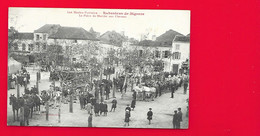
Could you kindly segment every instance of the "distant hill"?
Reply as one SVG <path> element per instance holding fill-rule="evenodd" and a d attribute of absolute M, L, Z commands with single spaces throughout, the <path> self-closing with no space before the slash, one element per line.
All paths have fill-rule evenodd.
<path fill-rule="evenodd" d="M 114 45 L 118 46 L 122 46 L 122 42 L 127 40 L 127 38 L 119 33 L 118 33 L 114 31 L 107 31 L 98 38 L 99 40 L 105 43 Z"/>

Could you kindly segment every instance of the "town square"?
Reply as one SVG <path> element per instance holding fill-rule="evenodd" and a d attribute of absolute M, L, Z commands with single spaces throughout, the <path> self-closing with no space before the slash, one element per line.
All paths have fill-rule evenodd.
<path fill-rule="evenodd" d="M 190 11 L 168 10 L 163 11 L 153 10 L 130 10 L 96 9 L 65 9 L 31 8 L 9 8 L 8 45 L 8 67 L 7 126 L 31 126 L 86 127 L 141 128 L 180 129 L 185 129 L 189 128 L 190 60 Z M 125 17 L 106 18 L 94 16 L 104 16 L 109 13 L 118 14 L 124 13 Z M 80 17 L 78 13 L 84 14 Z"/>

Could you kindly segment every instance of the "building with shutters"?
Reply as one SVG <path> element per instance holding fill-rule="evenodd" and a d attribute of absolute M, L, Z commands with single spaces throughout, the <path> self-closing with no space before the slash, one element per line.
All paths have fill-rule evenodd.
<path fill-rule="evenodd" d="M 171 64 L 172 68 L 171 68 L 174 73 L 182 73 L 183 70 L 185 66 L 184 65 L 189 62 L 190 58 L 190 39 L 189 35 L 187 36 L 177 36 L 173 39 L 172 46 L 172 53 L 171 51 L 172 55 Z"/>

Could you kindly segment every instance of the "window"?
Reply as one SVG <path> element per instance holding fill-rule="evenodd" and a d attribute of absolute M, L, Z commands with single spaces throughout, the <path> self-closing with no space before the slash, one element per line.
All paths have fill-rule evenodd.
<path fill-rule="evenodd" d="M 169 51 L 165 51 L 164 54 L 164 58 L 168 58 L 170 54 L 170 52 Z"/>
<path fill-rule="evenodd" d="M 40 51 L 40 47 L 39 43 L 36 43 L 37 51 Z"/>
<path fill-rule="evenodd" d="M 37 42 L 40 38 L 40 37 L 37 33 L 36 38 Z"/>
<path fill-rule="evenodd" d="M 177 43 L 175 47 L 177 47 L 174 49 L 179 50 L 180 49 L 180 45 L 178 44 Z"/>
<path fill-rule="evenodd" d="M 155 56 L 156 58 L 160 58 L 160 51 L 156 50 L 158 51 L 155 51 Z"/>
<path fill-rule="evenodd" d="M 177 59 L 180 59 L 181 57 L 181 53 L 179 52 L 178 51 Z"/>
<path fill-rule="evenodd" d="M 19 44 L 15 43 L 14 43 L 13 47 L 14 45 L 14 50 L 18 50 L 18 45 Z"/>
<path fill-rule="evenodd" d="M 143 50 L 139 50 L 139 57 L 142 57 L 143 53 Z"/>
<path fill-rule="evenodd" d="M 173 56 L 172 54 L 173 59 L 180 59 L 181 57 L 181 53 L 179 52 L 173 52 Z"/>
<path fill-rule="evenodd" d="M 34 49 L 34 48 L 33 44 L 29 44 L 29 51 L 33 51 Z"/>
<path fill-rule="evenodd" d="M 47 47 L 45 46 L 47 46 L 46 43 L 44 43 L 42 48 L 44 49 L 42 50 L 46 50 Z"/>
<path fill-rule="evenodd" d="M 22 50 L 25 51 L 26 50 L 26 46 L 23 42 L 22 46 Z"/>
<path fill-rule="evenodd" d="M 43 34 L 43 40 L 46 40 L 46 34 Z"/>

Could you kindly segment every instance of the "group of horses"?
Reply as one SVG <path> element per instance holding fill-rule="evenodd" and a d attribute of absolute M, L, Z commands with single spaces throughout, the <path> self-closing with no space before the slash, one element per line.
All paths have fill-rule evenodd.
<path fill-rule="evenodd" d="M 16 98 L 15 94 L 11 94 L 9 98 L 9 104 L 12 105 L 13 117 L 14 121 L 19 121 L 19 115 L 18 117 L 19 111 L 24 113 L 23 114 L 24 117 L 20 116 L 20 117 L 24 118 L 27 123 L 28 126 L 29 124 L 28 118 L 33 116 L 33 112 L 38 111 L 40 111 L 41 100 L 40 96 L 37 95 L 33 93 L 34 94 L 25 94 L 21 97 Z M 24 111 L 21 111 L 22 110 Z"/>

